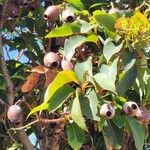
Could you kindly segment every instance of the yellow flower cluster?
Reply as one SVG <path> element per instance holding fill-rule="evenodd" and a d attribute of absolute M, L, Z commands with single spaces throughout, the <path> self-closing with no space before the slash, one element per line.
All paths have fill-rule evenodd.
<path fill-rule="evenodd" d="M 150 24 L 148 19 L 146 15 L 141 13 L 142 12 L 135 12 L 135 14 L 130 18 L 128 18 L 124 17 L 124 16 L 118 19 L 115 24 L 115 28 L 116 28 L 120 35 L 125 36 L 125 38 L 126 38 L 131 41 L 135 43 L 136 43 L 143 40 L 147 40 L 149 38 L 150 34 Z"/>

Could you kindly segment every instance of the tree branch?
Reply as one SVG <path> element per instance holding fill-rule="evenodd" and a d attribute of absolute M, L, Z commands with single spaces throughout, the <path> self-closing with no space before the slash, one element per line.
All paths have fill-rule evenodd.
<path fill-rule="evenodd" d="M 8 1 L 6 0 L 4 6 L 3 4 L 2 17 L 2 21 L 0 23 L 0 33 L 1 31 L 0 36 L 0 65 L 2 69 L 3 74 L 5 82 L 6 82 L 7 96 L 8 103 L 11 105 L 14 103 L 14 90 L 13 92 L 14 86 L 10 77 L 9 71 L 8 70 L 7 65 L 4 58 L 3 48 L 2 43 L 2 34 L 3 22 L 6 10 L 5 10 L 6 8 L 5 7 Z"/>

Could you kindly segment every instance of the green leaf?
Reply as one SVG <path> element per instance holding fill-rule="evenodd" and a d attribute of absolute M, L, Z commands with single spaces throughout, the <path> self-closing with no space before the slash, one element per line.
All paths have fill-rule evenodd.
<path fill-rule="evenodd" d="M 39 111 L 48 110 L 49 104 L 47 103 L 42 103 L 42 104 L 32 109 L 30 113 L 28 114 L 27 118 L 34 113 L 38 112 Z"/>
<path fill-rule="evenodd" d="M 89 31 L 95 27 L 96 26 L 92 25 L 89 23 L 83 20 L 80 20 L 81 26 L 80 32 L 83 33 L 88 33 Z"/>
<path fill-rule="evenodd" d="M 54 108 L 55 109 L 60 106 L 63 102 L 63 98 L 65 98 L 69 93 L 73 92 L 73 89 L 70 89 L 69 86 L 66 92 L 68 92 L 63 94 L 61 93 L 64 91 L 63 87 L 65 84 L 72 82 L 76 82 L 74 83 L 79 84 L 74 71 L 66 70 L 64 71 L 62 71 L 58 73 L 54 80 L 48 87 L 45 93 L 44 98 L 44 102 L 40 105 L 36 107 L 29 113 L 28 117 L 32 114 L 36 112 L 44 110 L 48 110 L 48 108 L 51 112 Z M 58 98 L 57 95 L 57 91 L 59 95 L 62 94 L 62 99 L 58 99 L 60 100 L 57 102 L 53 102 Z M 51 99 L 52 97 L 52 102 L 51 102 L 50 103 Z M 53 104 L 56 103 L 55 105 Z M 63 91 L 61 91 L 62 89 Z M 52 103 L 52 105 L 50 104 Z"/>
<path fill-rule="evenodd" d="M 137 74 L 137 68 L 133 66 L 130 70 L 125 73 L 124 74 L 120 81 L 117 83 L 116 88 L 117 93 L 120 95 L 127 91 L 132 85 L 136 78 Z"/>
<path fill-rule="evenodd" d="M 145 137 L 145 130 L 144 125 L 138 122 L 133 118 L 129 117 L 127 117 L 127 121 L 130 127 L 133 134 L 134 139 L 136 148 L 138 149 L 136 150 L 143 150 L 144 143 Z"/>
<path fill-rule="evenodd" d="M 98 39 L 99 39 L 97 34 L 93 33 L 92 33 L 88 35 L 86 41 L 84 42 L 92 42 L 96 44 L 97 46 L 98 44 Z"/>
<path fill-rule="evenodd" d="M 88 130 L 86 126 L 85 122 L 81 109 L 81 104 L 80 106 L 78 91 L 77 92 L 75 99 L 73 101 L 71 111 L 71 116 L 72 118 L 79 127 L 84 130 L 88 132 Z"/>
<path fill-rule="evenodd" d="M 79 34 L 80 33 L 80 29 L 81 25 L 79 22 L 75 22 L 71 23 L 68 23 L 63 25 L 63 26 L 56 28 L 55 28 L 49 32 L 47 36 L 46 37 L 46 38 L 59 37 L 69 36 L 75 34 Z"/>
<path fill-rule="evenodd" d="M 111 42 L 106 43 L 104 46 L 103 53 L 108 63 L 109 61 L 114 54 L 118 53 L 121 49 L 123 45 L 123 43 L 119 44 L 121 45 L 116 46 L 112 43 L 114 42 L 109 41 Z"/>
<path fill-rule="evenodd" d="M 100 118 L 97 116 L 98 112 L 98 99 L 96 94 L 94 90 L 93 89 L 90 89 L 90 90 L 86 92 L 88 93 L 85 98 L 83 95 L 80 95 L 79 97 L 81 105 L 81 109 L 82 109 L 84 115 L 88 118 L 92 120 L 100 121 Z"/>
<path fill-rule="evenodd" d="M 104 89 L 111 91 L 115 93 L 116 93 L 115 84 L 117 72 L 117 63 L 118 59 L 115 59 L 111 65 L 110 66 L 108 65 L 103 64 L 100 69 L 100 73 L 97 73 L 94 77 L 96 81 L 99 85 L 100 86 Z"/>
<path fill-rule="evenodd" d="M 70 61 L 75 53 L 75 49 L 81 45 L 81 44 L 85 42 L 86 38 L 86 37 L 79 35 L 75 35 L 77 36 L 73 36 L 68 39 L 65 43 L 64 48 L 64 54 L 67 60 Z"/>
<path fill-rule="evenodd" d="M 69 145 L 75 150 L 79 150 L 81 148 L 84 141 L 84 135 L 85 137 L 84 132 L 76 123 L 73 122 L 73 123 L 68 124 L 66 128 L 68 141 Z"/>
<path fill-rule="evenodd" d="M 67 98 L 68 98 L 70 94 L 74 92 L 74 89 L 71 87 L 64 85 L 66 86 L 64 86 L 60 88 L 55 92 L 51 98 L 48 103 L 49 103 L 49 108 L 47 109 L 51 112 L 52 111 L 54 111 L 62 105 L 66 99 Z"/>
<path fill-rule="evenodd" d="M 92 65 L 92 57 L 89 57 L 86 61 L 82 62 L 81 63 L 77 62 L 74 69 L 77 75 L 78 79 L 80 82 L 84 82 L 84 77 L 85 73 L 86 73 L 92 76 L 92 68 L 93 70 Z"/>
<path fill-rule="evenodd" d="M 78 80 L 77 79 L 75 72 L 70 70 L 64 70 L 66 71 L 62 71 L 58 73 L 54 80 L 48 87 L 45 93 L 44 100 L 44 102 L 48 102 L 56 91 L 61 87 L 68 83 L 73 82 L 77 84 L 79 84 Z"/>
<path fill-rule="evenodd" d="M 85 8 L 84 6 L 85 2 L 84 4 L 81 0 L 72 0 L 74 1 L 70 0 L 64 0 L 69 3 L 70 3 L 77 8 L 79 8 L 81 10 Z"/>
<path fill-rule="evenodd" d="M 114 28 L 115 21 L 113 17 L 105 12 L 106 11 L 103 11 L 97 10 L 93 12 L 93 15 L 97 22 L 98 22 L 102 25 L 106 32 L 110 37 L 115 38 L 117 35 L 115 27 Z"/>
<path fill-rule="evenodd" d="M 122 130 L 120 129 L 112 123 L 108 121 L 108 124 L 103 128 L 103 132 L 102 130 L 105 140 L 107 146 L 108 144 L 111 145 L 116 149 L 120 149 L 123 141 L 123 128 Z"/>

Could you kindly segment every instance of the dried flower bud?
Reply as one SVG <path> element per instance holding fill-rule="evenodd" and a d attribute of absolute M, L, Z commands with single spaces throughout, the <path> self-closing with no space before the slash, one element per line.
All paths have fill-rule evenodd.
<path fill-rule="evenodd" d="M 51 5 L 53 6 L 49 6 L 45 11 L 43 16 L 45 20 L 54 21 L 56 21 L 59 17 L 59 7 L 55 5 Z"/>
<path fill-rule="evenodd" d="M 43 59 L 44 62 L 44 64 L 46 67 L 55 68 L 56 68 L 60 65 L 61 57 L 57 54 L 53 52 L 51 52 L 47 53 L 44 57 L 44 61 Z"/>
<path fill-rule="evenodd" d="M 17 125 L 21 123 L 23 118 L 22 110 L 20 106 L 16 105 L 11 105 L 13 106 L 10 106 L 7 112 L 7 116 L 10 121 L 15 125 Z"/>
<path fill-rule="evenodd" d="M 74 21 L 75 21 L 76 17 L 74 13 L 74 12 L 71 11 L 67 9 L 63 11 L 62 14 L 62 18 L 65 22 L 70 23 Z"/>
<path fill-rule="evenodd" d="M 135 116 L 139 111 L 139 106 L 137 105 L 138 104 L 132 101 L 127 101 L 129 102 L 125 102 L 123 106 L 123 110 L 125 114 L 132 116 Z"/>
<path fill-rule="evenodd" d="M 110 105 L 112 104 L 106 104 L 106 103 L 102 105 L 100 111 L 100 115 L 104 116 L 106 119 L 110 119 L 114 117 L 115 113 L 115 109 L 114 106 Z"/>
<path fill-rule="evenodd" d="M 65 70 L 73 70 L 74 68 L 74 67 L 73 63 L 65 59 L 62 59 L 61 64 L 62 69 Z"/>

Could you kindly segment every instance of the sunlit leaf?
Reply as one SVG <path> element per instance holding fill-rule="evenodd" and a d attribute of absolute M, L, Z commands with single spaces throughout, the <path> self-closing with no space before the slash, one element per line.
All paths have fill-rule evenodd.
<path fill-rule="evenodd" d="M 86 37 L 79 35 L 75 35 L 77 36 L 73 36 L 69 38 L 66 42 L 64 46 L 64 54 L 67 60 L 70 61 L 73 56 L 75 53 L 75 49 L 81 45 L 81 44 L 85 42 L 86 38 Z"/>
<path fill-rule="evenodd" d="M 121 49 L 123 45 L 123 43 L 119 44 L 121 45 L 116 46 L 112 43 L 114 42 L 109 42 L 105 44 L 103 49 L 103 53 L 108 63 L 109 61 L 114 54 L 118 53 Z"/>
<path fill-rule="evenodd" d="M 59 37 L 70 36 L 68 35 L 79 34 L 80 33 L 80 29 L 81 25 L 79 22 L 76 22 L 72 23 L 68 23 L 60 27 L 55 28 L 51 31 L 50 31 L 46 37 L 46 38 Z"/>
<path fill-rule="evenodd" d="M 118 59 L 115 59 L 111 65 L 107 65 L 103 64 L 100 69 L 100 73 L 97 73 L 94 77 L 96 81 L 99 85 L 100 86 L 104 89 L 110 90 L 111 91 L 115 93 L 116 93 L 115 84 L 117 72 L 117 63 Z"/>
<path fill-rule="evenodd" d="M 68 124 L 66 128 L 68 140 L 68 142 L 73 149 L 76 150 L 80 149 L 84 141 L 84 132 L 77 124 L 73 122 L 73 123 Z"/>
<path fill-rule="evenodd" d="M 48 103 L 49 103 L 49 108 L 48 109 L 50 112 L 55 110 L 61 106 L 63 104 L 67 97 L 69 97 L 70 94 L 74 92 L 74 89 L 70 87 L 65 85 L 66 86 L 64 86 L 60 88 L 55 92 L 51 98 Z"/>
<path fill-rule="evenodd" d="M 86 73 L 90 75 L 92 75 L 92 68 L 93 70 L 92 65 L 92 57 L 89 57 L 86 61 L 79 63 L 81 62 L 77 62 L 75 66 L 75 69 L 74 69 L 77 75 L 79 81 L 82 82 L 84 81 L 84 74 Z"/>
<path fill-rule="evenodd" d="M 86 128 L 85 120 L 82 113 L 81 108 L 81 106 L 79 101 L 79 97 L 78 93 L 79 95 L 78 91 L 75 98 L 73 101 L 71 111 L 71 116 L 72 118 L 78 126 L 82 129 L 86 131 L 88 131 L 87 126 Z"/>
<path fill-rule="evenodd" d="M 48 102 L 53 95 L 59 88 L 68 83 L 73 82 L 77 84 L 79 84 L 78 80 L 77 79 L 76 75 L 74 71 L 66 70 L 64 71 L 58 72 L 58 73 L 54 80 L 48 87 L 45 93 L 44 100 L 44 102 Z"/>

